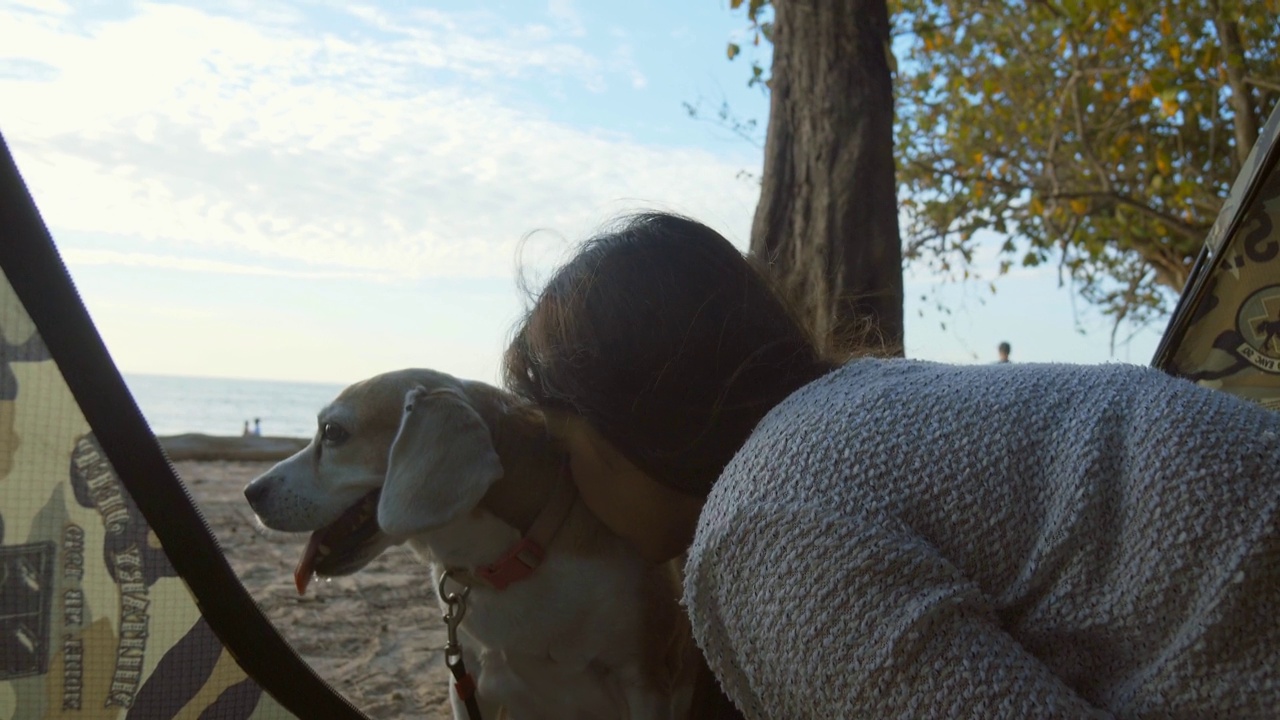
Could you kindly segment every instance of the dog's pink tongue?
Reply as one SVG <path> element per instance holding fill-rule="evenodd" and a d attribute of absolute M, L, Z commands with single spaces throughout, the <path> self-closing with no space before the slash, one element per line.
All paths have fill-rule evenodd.
<path fill-rule="evenodd" d="M 314 574 L 314 565 L 321 542 L 323 531 L 316 531 L 311 534 L 301 559 L 294 571 L 295 584 L 299 595 L 304 595 L 307 588 Z"/>

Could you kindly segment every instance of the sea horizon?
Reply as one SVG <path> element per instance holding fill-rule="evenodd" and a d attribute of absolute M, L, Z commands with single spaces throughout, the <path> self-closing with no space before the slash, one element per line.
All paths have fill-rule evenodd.
<path fill-rule="evenodd" d="M 238 436 L 244 434 L 246 422 L 251 431 L 255 420 L 262 435 L 307 438 L 315 433 L 317 413 L 341 391 L 345 384 L 246 378 L 207 377 L 177 374 L 121 372 L 126 384 L 155 436 L 167 436 L 194 433 L 222 436 Z"/>

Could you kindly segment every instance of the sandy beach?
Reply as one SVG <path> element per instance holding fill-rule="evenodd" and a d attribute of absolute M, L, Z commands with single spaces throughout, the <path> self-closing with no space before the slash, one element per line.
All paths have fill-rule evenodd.
<path fill-rule="evenodd" d="M 271 466 L 271 460 L 175 460 L 174 464 L 195 499 L 246 589 L 294 648 L 332 686 L 373 719 L 410 718 L 446 719 L 451 717 L 447 698 L 448 674 L 443 665 L 444 633 L 426 568 L 405 548 L 392 548 L 356 575 L 313 583 L 302 598 L 296 593 L 292 573 L 305 545 L 305 536 L 268 531 L 257 522 L 241 493 L 244 484 Z"/>

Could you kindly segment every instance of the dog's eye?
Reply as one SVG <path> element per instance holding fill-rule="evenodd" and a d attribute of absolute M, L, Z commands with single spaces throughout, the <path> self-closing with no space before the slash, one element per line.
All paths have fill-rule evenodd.
<path fill-rule="evenodd" d="M 329 444 L 339 444 L 349 438 L 349 432 L 339 424 L 332 422 L 325 422 L 322 428 L 321 435 L 323 441 Z"/>

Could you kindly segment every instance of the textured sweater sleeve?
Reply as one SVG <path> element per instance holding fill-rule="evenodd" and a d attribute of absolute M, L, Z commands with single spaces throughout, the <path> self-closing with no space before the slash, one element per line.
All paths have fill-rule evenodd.
<path fill-rule="evenodd" d="M 1011 717 L 1066 718 L 1110 717 L 1088 704 L 998 626 L 981 591 L 931 546 L 893 518 L 857 509 L 725 501 L 707 504 L 688 560 L 685 600 L 698 642 L 725 690 L 749 718 L 929 717 L 968 718 Z"/>

